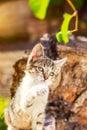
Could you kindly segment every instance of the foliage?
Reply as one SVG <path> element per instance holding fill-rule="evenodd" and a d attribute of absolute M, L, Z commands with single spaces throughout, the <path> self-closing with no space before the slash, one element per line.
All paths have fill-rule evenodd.
<path fill-rule="evenodd" d="M 75 4 L 76 9 L 80 10 L 84 3 L 84 0 L 78 0 L 80 1 L 76 0 L 73 0 L 74 6 Z"/>
<path fill-rule="evenodd" d="M 50 0 L 39 0 L 37 1 L 33 0 L 29 0 L 29 4 L 36 17 L 38 17 L 40 19 L 44 19 L 46 15 L 48 5 L 49 5 Z"/>
<path fill-rule="evenodd" d="M 8 107 L 9 102 L 10 102 L 8 98 L 0 97 L 0 130 L 6 130 L 6 126 L 4 120 L 4 110 L 7 105 Z"/>
<path fill-rule="evenodd" d="M 74 12 L 75 13 L 71 14 L 65 13 L 64 16 L 64 20 L 61 27 L 61 31 L 56 34 L 56 39 L 57 37 L 58 42 L 64 42 L 66 45 L 69 41 L 68 36 L 72 34 L 72 32 L 77 31 L 78 27 L 78 16 L 77 11 L 71 1 L 72 0 L 66 0 L 67 2 L 70 6 Z M 47 9 L 50 2 L 53 2 L 53 0 L 44 0 L 46 1 L 38 0 L 39 1 L 33 0 L 29 0 L 29 3 L 30 7 L 34 13 L 36 17 L 40 19 L 44 19 L 46 15 Z M 76 17 L 75 28 L 74 30 L 69 31 L 69 24 L 71 20 L 73 17 Z M 58 0 L 58 1 L 60 4 L 62 0 Z"/>
<path fill-rule="evenodd" d="M 62 0 L 50 0 L 50 3 L 55 5 L 59 5 L 64 1 Z"/>
<path fill-rule="evenodd" d="M 68 35 L 71 35 L 73 33 L 70 31 L 68 31 L 68 27 L 71 19 L 72 19 L 73 15 L 72 15 L 65 13 L 64 16 L 64 20 L 61 27 L 61 32 L 60 32 L 56 34 L 56 39 L 57 37 L 58 42 L 63 42 L 64 40 L 64 43 L 68 43 L 69 42 L 68 39 Z"/>

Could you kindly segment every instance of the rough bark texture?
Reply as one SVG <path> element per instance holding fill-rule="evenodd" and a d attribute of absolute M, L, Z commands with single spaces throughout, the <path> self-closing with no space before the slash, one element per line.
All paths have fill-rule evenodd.
<path fill-rule="evenodd" d="M 56 103 L 57 101 L 57 109 L 55 113 L 56 113 L 57 125 L 57 130 L 87 130 L 87 38 L 86 41 L 83 41 L 84 38 L 78 37 L 80 38 L 76 39 L 73 36 L 73 42 L 72 40 L 72 36 L 70 39 L 70 43 L 66 46 L 60 45 L 58 46 L 58 50 L 59 58 L 67 57 L 68 58 L 67 62 L 63 68 L 62 71 L 62 77 L 61 82 L 59 86 L 52 94 L 49 98 L 49 100 L 53 106 L 52 105 L 50 111 L 54 111 L 52 110 L 51 110 L 54 105 L 54 101 Z"/>
<path fill-rule="evenodd" d="M 66 64 L 62 70 L 62 79 L 60 85 L 55 91 L 55 95 L 59 95 L 58 96 L 58 97 L 62 97 L 64 99 L 64 103 L 62 105 L 66 102 L 67 107 L 67 113 L 69 116 L 67 121 L 65 123 L 64 119 L 60 120 L 59 121 L 59 117 L 56 119 L 58 119 L 57 123 L 58 125 L 57 129 L 60 130 L 80 130 L 87 129 L 87 55 L 86 50 L 81 48 L 81 49 L 76 47 L 72 48 L 74 47 L 59 46 L 58 48 L 59 52 L 59 57 L 61 58 L 66 56 L 68 59 Z M 60 108 L 60 115 L 64 115 L 62 114 L 65 113 L 65 109 L 61 110 L 61 106 Z M 65 114 L 64 117 L 66 118 Z M 73 111 L 73 116 L 72 114 Z M 62 126 L 63 128 L 60 127 Z M 77 46 L 79 47 L 79 45 Z M 85 46 L 84 44 L 83 46 Z M 87 48 L 87 45 L 86 46 Z"/>

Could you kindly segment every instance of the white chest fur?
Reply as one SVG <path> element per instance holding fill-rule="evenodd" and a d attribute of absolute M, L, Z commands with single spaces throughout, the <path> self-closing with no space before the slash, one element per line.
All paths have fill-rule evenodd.
<path fill-rule="evenodd" d="M 37 107 L 43 106 L 40 108 L 44 107 L 43 108 L 46 106 L 48 97 L 49 90 L 47 85 L 44 83 L 38 83 L 38 81 L 30 76 L 28 72 L 26 72 L 24 78 L 23 78 L 18 90 L 16 94 L 16 96 L 19 96 L 20 97 L 19 102 L 20 106 L 23 111 L 26 111 L 26 109 L 30 109 L 29 110 L 31 109 L 26 107 L 29 106 L 33 105 L 32 106 L 32 108 Z"/>

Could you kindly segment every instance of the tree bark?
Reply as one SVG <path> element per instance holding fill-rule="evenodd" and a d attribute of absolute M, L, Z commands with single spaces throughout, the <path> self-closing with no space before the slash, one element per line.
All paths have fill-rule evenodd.
<path fill-rule="evenodd" d="M 57 129 L 60 130 L 66 130 L 64 129 L 70 130 L 74 130 L 75 127 L 75 130 L 86 130 L 87 128 L 87 40 L 86 38 L 84 42 L 83 40 L 85 39 L 82 37 L 76 37 L 78 38 L 73 37 L 73 38 L 74 39 L 70 38 L 70 41 L 68 45 L 58 45 L 58 50 L 59 58 L 67 57 L 67 62 L 64 66 L 62 70 L 62 75 L 60 84 L 52 94 L 49 99 L 52 103 L 52 99 L 55 102 L 56 99 L 61 100 L 62 98 L 62 103 L 59 101 L 57 105 L 62 104 L 60 105 L 63 106 L 58 108 L 61 114 L 58 114 L 57 119 Z M 67 114 L 68 118 L 66 122 L 65 123 L 64 118 L 65 116 L 65 119 Z M 60 120 L 61 115 L 63 115 L 63 119 Z M 65 106 L 63 105 L 66 104 Z"/>

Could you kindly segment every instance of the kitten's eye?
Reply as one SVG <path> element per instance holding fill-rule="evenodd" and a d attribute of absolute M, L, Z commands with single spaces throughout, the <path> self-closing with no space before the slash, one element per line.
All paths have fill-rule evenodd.
<path fill-rule="evenodd" d="M 43 68 L 41 67 L 36 68 L 40 71 L 43 71 Z"/>
<path fill-rule="evenodd" d="M 50 72 L 49 76 L 50 74 L 50 76 L 54 76 L 54 72 Z"/>

